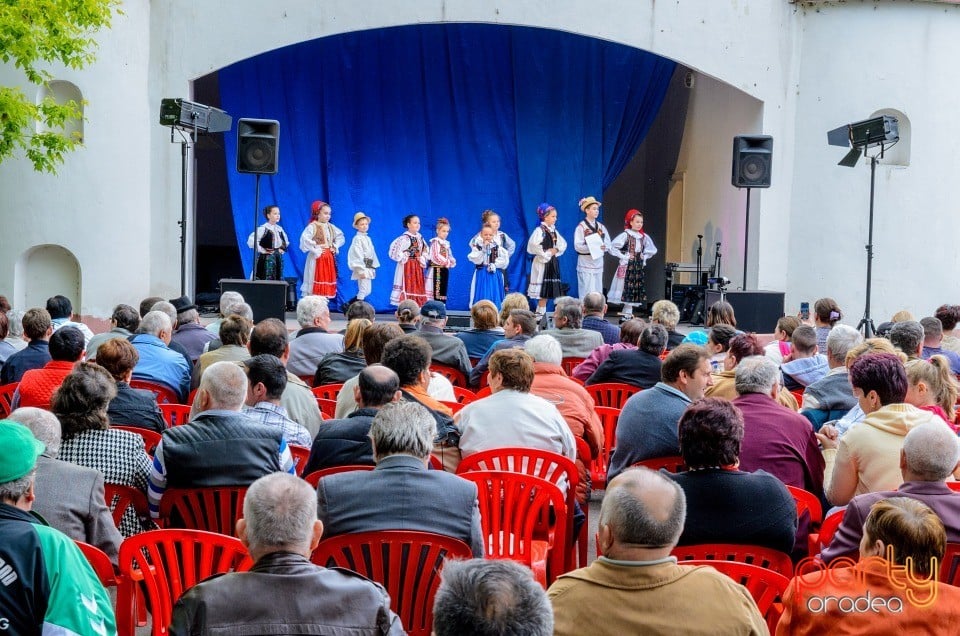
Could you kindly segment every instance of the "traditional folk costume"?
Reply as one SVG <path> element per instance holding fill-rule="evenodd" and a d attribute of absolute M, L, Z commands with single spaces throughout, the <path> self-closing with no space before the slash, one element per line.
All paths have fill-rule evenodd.
<path fill-rule="evenodd" d="M 453 256 L 449 240 L 434 237 L 429 242 L 429 263 L 425 285 L 427 298 L 443 302 L 447 302 L 447 291 L 449 276 L 449 269 L 456 266 L 456 260 Z"/>
<path fill-rule="evenodd" d="M 505 255 L 504 263 L 502 267 L 498 265 L 498 268 L 502 270 L 504 292 L 508 292 L 510 288 L 506 270 L 510 259 L 516 251 L 516 242 L 512 239 L 504 232 L 497 230 L 494 235 L 494 240 L 501 250 Z M 480 231 L 471 240 L 469 244 L 471 251 L 478 249 L 483 250 L 483 242 Z"/>
<path fill-rule="evenodd" d="M 607 301 L 625 304 L 623 312 L 627 314 L 631 313 L 633 304 L 642 304 L 647 302 L 644 268 L 647 260 L 659 251 L 647 233 L 629 229 L 630 221 L 640 212 L 636 210 L 629 210 L 625 219 L 626 231 L 614 238 L 611 244 L 610 253 L 619 259 L 619 265 L 610 287 Z"/>
<path fill-rule="evenodd" d="M 337 278 L 336 257 L 340 249 L 345 243 L 345 237 L 342 231 L 331 223 L 313 220 L 306 227 L 300 237 L 300 249 L 308 255 L 304 269 L 304 282 L 301 289 L 303 295 L 319 295 L 332 300 L 336 295 Z M 312 205 L 312 211 L 315 216 L 327 204 L 322 201 L 315 201 Z"/>
<path fill-rule="evenodd" d="M 556 298 L 563 295 L 558 258 L 566 249 L 567 245 L 565 239 L 557 232 L 556 228 L 545 225 L 543 219 L 548 211 L 553 210 L 553 206 L 544 203 L 539 206 L 537 210 L 541 223 L 534 231 L 528 240 L 527 252 L 534 256 L 527 295 L 533 300 Z M 558 250 L 556 256 L 547 252 L 551 247 Z"/>
<path fill-rule="evenodd" d="M 488 244 L 483 244 L 482 239 L 478 245 L 471 241 L 471 250 L 467 257 L 476 267 L 471 285 L 470 298 L 470 305 L 473 306 L 477 301 L 485 299 L 492 301 L 499 308 L 505 296 L 505 288 L 504 273 L 509 261 L 509 255 L 506 248 L 498 244 L 495 240 Z"/>
<path fill-rule="evenodd" d="M 391 259 L 397 262 L 390 300 L 391 305 L 398 305 L 401 301 L 409 299 L 421 306 L 427 301 L 424 276 L 424 270 L 427 262 L 428 248 L 420 233 L 411 233 L 407 231 L 402 234 L 391 243 L 389 250 L 389 255 Z"/>
<path fill-rule="evenodd" d="M 358 290 L 356 300 L 363 300 L 371 293 L 372 281 L 375 277 L 377 269 L 380 265 L 372 241 L 366 232 L 358 231 L 353 238 L 347 254 L 348 266 L 352 272 L 351 279 L 357 281 Z M 371 219 L 362 212 L 357 212 L 354 218 L 354 228 L 361 219 Z"/>
<path fill-rule="evenodd" d="M 604 262 L 603 255 L 597 258 L 592 258 L 587 242 L 587 237 L 593 235 L 599 235 L 604 247 L 609 251 L 611 244 L 608 230 L 599 220 L 592 222 L 586 218 L 577 225 L 574 236 L 574 248 L 578 255 L 577 269 L 578 283 L 578 293 L 581 300 L 590 292 L 603 293 L 603 282 Z M 600 204 L 594 197 L 588 197 L 580 201 L 581 210 L 585 211 L 588 206 L 594 203 Z"/>
<path fill-rule="evenodd" d="M 256 280 L 283 280 L 283 263 L 282 258 L 289 245 L 289 241 L 284 231 L 279 225 L 267 222 L 258 227 L 255 233 L 251 233 L 248 238 L 247 245 L 252 249 L 256 244 L 256 261 L 254 271 Z"/>

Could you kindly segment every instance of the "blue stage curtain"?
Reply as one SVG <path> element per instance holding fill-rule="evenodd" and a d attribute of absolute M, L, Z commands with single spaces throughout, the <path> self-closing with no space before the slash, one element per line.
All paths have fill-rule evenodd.
<path fill-rule="evenodd" d="M 466 257 L 468 240 L 480 229 L 480 212 L 489 207 L 501 214 L 502 229 L 518 243 L 508 274 L 511 289 L 525 293 L 530 264 L 525 242 L 538 223 L 534 210 L 547 200 L 558 209 L 558 228 L 570 245 L 561 260 L 562 275 L 576 293 L 576 256 L 572 247 L 573 230 L 582 217 L 577 201 L 588 194 L 600 198 L 637 150 L 657 114 L 676 64 L 638 49 L 558 31 L 482 24 L 443 24 L 388 28 L 332 36 L 272 51 L 222 69 L 219 74 L 222 107 L 233 116 L 280 120 L 279 174 L 262 177 L 260 207 L 274 202 L 281 206 L 283 226 L 293 242 L 286 258 L 285 274 L 302 276 L 305 255 L 297 249 L 298 237 L 310 219 L 310 203 L 319 198 L 332 204 L 334 222 L 348 238 L 339 258 L 338 302 L 355 295 L 356 287 L 346 266 L 346 253 L 353 235 L 352 217 L 360 209 L 373 218 L 370 233 L 381 262 L 369 301 L 380 310 L 387 309 L 395 264 L 387 256 L 388 244 L 403 231 L 401 218 L 412 213 L 420 215 L 425 240 L 433 238 L 436 219 L 446 217 L 453 223 L 449 239 L 458 262 L 451 272 L 448 308 L 467 310 L 473 267 Z M 229 170 L 229 188 L 244 268 L 249 272 L 253 256 L 245 241 L 252 230 L 255 176 Z M 236 133 L 224 135 L 228 167 L 236 164 Z"/>

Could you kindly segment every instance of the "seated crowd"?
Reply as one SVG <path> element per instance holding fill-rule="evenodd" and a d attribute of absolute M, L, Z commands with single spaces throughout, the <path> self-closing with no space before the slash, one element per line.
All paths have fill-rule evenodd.
<path fill-rule="evenodd" d="M 225 574 L 187 589 L 174 606 L 170 634 L 243 633 L 405 633 L 384 587 L 352 572 L 309 562 L 322 538 L 392 530 L 431 532 L 463 542 L 466 553 L 445 566 L 433 606 L 434 634 L 723 633 L 859 633 L 866 628 L 890 634 L 922 628 L 929 633 L 953 633 L 960 610 L 960 589 L 935 580 L 949 544 L 960 548 L 960 492 L 947 485 L 960 475 L 960 447 L 954 422 L 960 355 L 960 306 L 945 305 L 918 322 L 904 314 L 884 328 L 889 337 L 866 338 L 845 324 L 836 301 L 820 298 L 809 321 L 784 316 L 770 339 L 737 330 L 733 307 L 722 301 L 708 308 L 706 329 L 679 334 L 677 306 L 666 300 L 653 304 L 649 324 L 637 317 L 612 325 L 603 294 L 556 298 L 550 329 L 539 325 L 524 296 L 510 293 L 500 309 L 482 300 L 471 309 L 473 328 L 450 334 L 443 302 L 400 303 L 395 322 L 381 322 L 364 300 L 348 306 L 344 332 L 333 334 L 327 299 L 310 295 L 298 302 L 294 334 L 278 319 L 255 320 L 240 294 L 226 292 L 217 319 L 205 326 L 189 297 L 116 306 L 107 331 L 96 334 L 74 318 L 69 298 L 53 296 L 44 307 L 17 312 L 0 296 L 0 381 L 9 387 L 0 435 L 0 612 L 14 633 L 113 633 L 116 625 L 109 598 L 71 539 L 94 545 L 116 566 L 124 538 L 184 521 L 169 512 L 173 490 L 212 487 L 247 489 L 235 533 L 254 562 L 250 571 Z M 513 562 L 487 560 L 505 539 L 486 526 L 482 488 L 456 473 L 473 455 L 509 447 L 560 455 L 571 469 L 553 482 L 567 502 L 572 544 L 593 540 L 584 526 L 601 459 L 606 482 L 596 537 L 598 559 L 587 565 L 569 545 L 550 546 L 571 556 L 550 563 L 547 582 Z M 783 592 L 779 624 L 738 582 L 706 565 L 677 562 L 678 549 L 706 544 L 740 544 L 782 553 L 797 563 L 831 569 L 828 577 L 801 568 Z M 796 490 L 806 491 L 840 522 L 833 536 L 808 555 L 808 535 L 819 521 L 797 511 Z M 873 617 L 828 606 L 830 598 L 867 594 L 887 599 Z M 119 486 L 141 492 L 148 510 L 129 508 L 115 524 L 106 493 Z M 600 418 L 599 389 L 612 383 L 630 389 L 614 423 Z M 937 599 L 892 610 L 901 588 L 888 572 L 903 572 L 909 596 Z M 186 406 L 175 427 L 157 399 Z M 329 385 L 337 403 L 318 401 L 310 386 Z M 541 470 L 518 461 L 501 470 Z M 648 470 L 644 462 L 677 469 Z"/>

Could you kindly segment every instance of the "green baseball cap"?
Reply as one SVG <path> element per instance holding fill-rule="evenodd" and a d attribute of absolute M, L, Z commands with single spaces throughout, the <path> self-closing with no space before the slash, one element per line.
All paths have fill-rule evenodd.
<path fill-rule="evenodd" d="M 19 423 L 8 420 L 0 420 L 0 484 L 16 481 L 31 472 L 35 467 L 37 458 L 45 449 L 45 445 L 34 437 L 33 433 L 26 427 Z"/>

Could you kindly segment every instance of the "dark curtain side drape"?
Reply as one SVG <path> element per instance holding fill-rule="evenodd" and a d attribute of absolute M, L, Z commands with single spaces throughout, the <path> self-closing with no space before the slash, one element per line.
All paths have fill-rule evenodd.
<path fill-rule="evenodd" d="M 436 220 L 444 216 L 453 223 L 449 238 L 459 264 L 451 272 L 448 308 L 467 309 L 473 267 L 466 258 L 468 241 L 480 228 L 480 212 L 489 207 L 501 214 L 502 228 L 519 246 L 509 265 L 510 288 L 525 293 L 530 262 L 524 246 L 537 221 L 535 207 L 545 200 L 558 208 L 558 228 L 571 245 L 561 260 L 562 277 L 576 290 L 573 230 L 582 217 L 577 200 L 590 194 L 600 198 L 637 150 L 661 106 L 675 63 L 642 50 L 567 33 L 531 28 L 473 24 L 445 24 L 389 28 L 332 36 L 272 51 L 220 70 L 221 107 L 234 116 L 280 120 L 279 174 L 262 178 L 260 206 L 275 202 L 282 207 L 282 224 L 294 244 L 285 259 L 285 276 L 302 276 L 304 256 L 295 245 L 309 218 L 309 203 L 320 198 L 333 206 L 333 223 L 343 230 L 348 240 L 339 258 L 338 302 L 353 296 L 356 289 L 346 265 L 346 252 L 353 234 L 352 217 L 360 209 L 373 218 L 370 233 L 381 262 L 370 300 L 379 310 L 387 310 L 394 265 L 386 252 L 391 241 L 403 231 L 401 217 L 414 212 L 420 216 L 424 238 L 430 240 Z M 245 242 L 253 224 L 254 176 L 229 170 L 229 185 L 237 238 L 246 272 L 252 267 L 252 255 Z M 236 136 L 225 135 L 227 165 L 235 166 Z"/>

